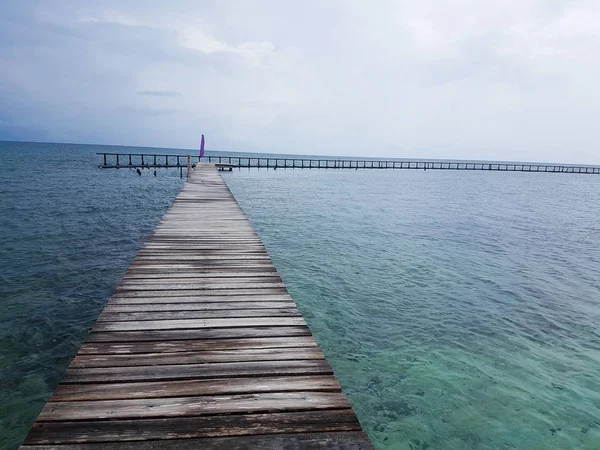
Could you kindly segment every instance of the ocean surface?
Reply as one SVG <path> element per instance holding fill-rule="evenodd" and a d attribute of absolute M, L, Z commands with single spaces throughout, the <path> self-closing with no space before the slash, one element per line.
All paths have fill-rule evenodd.
<path fill-rule="evenodd" d="M 340 380 L 362 424 L 377 449 L 600 449 L 600 175 L 459 171 L 286 170 L 244 169 L 222 174 L 257 229 L 275 263 Z M 157 149 L 51 144 L 0 143 L 0 449 L 14 449 L 21 443 L 118 281 L 183 184 L 176 170 L 143 171 L 142 176 L 129 169 L 99 170 L 97 151 L 165 152 Z"/>

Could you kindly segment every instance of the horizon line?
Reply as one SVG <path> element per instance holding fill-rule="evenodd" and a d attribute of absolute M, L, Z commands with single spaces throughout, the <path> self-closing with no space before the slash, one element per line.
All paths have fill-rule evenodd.
<path fill-rule="evenodd" d="M 528 161 L 493 160 L 479 159 L 460 159 L 444 158 L 392 157 L 370 156 L 352 156 L 348 155 L 342 156 L 319 154 L 278 153 L 264 152 L 253 152 L 234 150 L 228 150 L 206 149 L 207 152 L 238 153 L 272 155 L 283 155 L 307 157 L 323 157 L 332 160 L 341 160 L 356 159 L 363 160 L 369 158 L 382 161 L 389 160 L 397 160 L 427 162 L 468 162 L 502 164 L 525 164 L 534 165 L 538 164 L 551 165 L 557 165 L 589 167 L 600 167 L 600 164 L 556 162 Z M 112 147 L 152 149 L 160 150 L 197 151 L 197 149 L 191 148 L 161 147 L 133 145 L 88 143 L 66 142 L 30 141 L 10 140 L 0 140 L 0 143 L 39 144 L 68 145 L 76 145 L 95 146 Z"/>

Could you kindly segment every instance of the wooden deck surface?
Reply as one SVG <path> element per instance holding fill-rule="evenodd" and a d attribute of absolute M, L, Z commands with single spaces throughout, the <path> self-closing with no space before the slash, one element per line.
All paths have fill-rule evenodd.
<path fill-rule="evenodd" d="M 372 449 L 329 365 L 268 256 L 262 242 L 213 165 L 203 164 L 198 166 L 129 269 L 24 442 L 22 449 L 244 449 Z"/>

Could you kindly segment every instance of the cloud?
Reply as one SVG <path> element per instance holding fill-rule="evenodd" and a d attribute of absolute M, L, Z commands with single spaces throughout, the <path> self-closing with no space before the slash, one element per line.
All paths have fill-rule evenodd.
<path fill-rule="evenodd" d="M 183 95 L 179 92 L 174 91 L 156 90 L 145 90 L 141 91 L 137 91 L 137 95 L 145 96 L 166 97 L 177 97 Z"/>
<path fill-rule="evenodd" d="M 10 0 L 0 16 L 0 57 L 4 64 L 0 76 L 0 137 L 176 147 L 195 148 L 199 132 L 207 135 L 212 148 L 251 151 L 402 157 L 426 157 L 585 162 L 600 163 L 600 149 L 596 139 L 594 118 L 600 113 L 600 99 L 595 80 L 600 63 L 590 56 L 600 51 L 600 3 L 589 1 L 565 1 L 508 0 L 498 3 L 463 0 L 448 2 L 379 0 L 376 7 L 370 2 L 356 0 L 324 2 L 313 0 L 295 3 L 260 0 L 249 2 L 214 1 L 200 2 L 150 0 L 142 6 L 110 0 L 104 2 L 57 0 L 27 4 Z"/>

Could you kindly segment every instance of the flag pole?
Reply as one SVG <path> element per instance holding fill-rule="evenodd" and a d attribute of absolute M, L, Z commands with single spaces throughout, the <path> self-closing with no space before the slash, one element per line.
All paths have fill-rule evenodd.
<path fill-rule="evenodd" d="M 204 134 L 202 134 L 200 148 L 199 158 L 199 162 L 202 157 L 204 157 L 204 153 L 205 141 Z"/>

